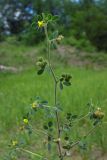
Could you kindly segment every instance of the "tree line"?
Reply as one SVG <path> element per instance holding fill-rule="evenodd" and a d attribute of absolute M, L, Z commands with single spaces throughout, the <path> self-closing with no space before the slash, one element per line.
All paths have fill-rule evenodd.
<path fill-rule="evenodd" d="M 35 16 L 42 13 L 43 12 L 51 13 L 54 15 L 58 15 L 59 17 L 60 28 L 58 28 L 59 32 L 64 32 L 65 36 L 73 36 L 78 40 L 82 38 L 87 39 L 89 40 L 91 44 L 95 46 L 98 50 L 107 50 L 107 0 L 54 0 L 35 0 L 37 1 L 31 0 L 1 0 L 0 11 L 0 40 L 3 40 L 4 35 L 6 36 L 17 35 L 18 39 L 21 40 L 23 39 L 27 41 L 32 44 L 36 42 L 39 42 L 41 38 L 44 38 L 44 35 L 39 34 L 36 28 L 36 26 L 31 28 L 31 24 Z M 54 27 L 53 25 L 51 28 Z"/>

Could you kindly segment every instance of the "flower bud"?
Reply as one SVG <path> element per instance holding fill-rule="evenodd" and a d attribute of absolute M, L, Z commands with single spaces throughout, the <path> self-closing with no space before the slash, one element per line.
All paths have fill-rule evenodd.
<path fill-rule="evenodd" d="M 34 109 L 38 107 L 38 102 L 36 100 L 33 104 L 32 102 L 32 108 Z"/>
<path fill-rule="evenodd" d="M 24 118 L 23 121 L 25 124 L 29 124 L 27 123 L 29 122 L 27 118 Z"/>
<path fill-rule="evenodd" d="M 18 141 L 16 140 L 12 140 L 12 146 L 16 146 L 18 143 Z"/>

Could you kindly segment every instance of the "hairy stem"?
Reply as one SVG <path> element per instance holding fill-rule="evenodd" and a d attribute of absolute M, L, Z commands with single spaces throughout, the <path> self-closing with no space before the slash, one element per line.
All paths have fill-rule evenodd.
<path fill-rule="evenodd" d="M 52 67 L 50 57 L 50 47 L 51 43 L 48 36 L 47 27 L 47 23 L 44 27 L 46 38 L 47 42 L 47 46 L 48 58 L 49 67 L 54 81 L 54 103 L 56 108 L 57 106 L 57 82 L 58 84 L 56 76 Z M 58 140 L 59 138 L 58 144 L 57 142 L 58 146 L 59 156 L 61 160 L 63 160 L 62 152 L 61 148 L 60 135 L 60 125 L 58 112 L 56 109 L 55 114 L 56 114 L 57 128 Z"/>

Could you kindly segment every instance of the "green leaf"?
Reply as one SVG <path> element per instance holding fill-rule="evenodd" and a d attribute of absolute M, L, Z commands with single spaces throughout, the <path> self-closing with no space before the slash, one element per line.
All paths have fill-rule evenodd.
<path fill-rule="evenodd" d="M 76 119 L 78 116 L 79 115 L 72 115 L 72 119 Z"/>
<path fill-rule="evenodd" d="M 52 132 L 53 130 L 53 128 L 50 128 L 49 131 Z"/>
<path fill-rule="evenodd" d="M 59 85 L 61 90 L 63 90 L 63 85 L 61 81 L 60 80 L 60 84 Z"/>
<path fill-rule="evenodd" d="M 48 124 L 49 127 L 52 127 L 53 126 L 53 122 L 51 121 L 49 121 Z"/>
<path fill-rule="evenodd" d="M 68 144 L 69 145 L 64 145 L 63 148 L 69 150 L 71 146 Z"/>
<path fill-rule="evenodd" d="M 58 30 L 57 30 L 53 32 L 50 37 L 50 40 L 55 39 L 58 37 Z"/>
<path fill-rule="evenodd" d="M 56 42 L 52 42 L 51 45 L 53 49 L 57 49 L 57 45 Z M 52 37 L 50 40 L 53 39 Z"/>
<path fill-rule="evenodd" d="M 57 30 L 53 32 L 53 38 L 57 38 L 58 36 L 58 30 Z"/>
<path fill-rule="evenodd" d="M 72 114 L 71 113 L 67 113 L 66 118 L 68 120 L 70 120 L 72 116 Z"/>
<path fill-rule="evenodd" d="M 48 104 L 48 101 L 44 100 L 40 102 L 42 103 L 40 104 L 44 104 L 44 105 Z"/>
<path fill-rule="evenodd" d="M 86 150 L 87 148 L 87 146 L 85 142 L 81 141 L 80 140 L 79 144 L 78 144 L 81 149 Z"/>
<path fill-rule="evenodd" d="M 60 18 L 56 15 L 52 17 L 52 21 L 56 21 Z"/>
<path fill-rule="evenodd" d="M 68 138 L 70 137 L 66 136 L 63 138 L 67 141 L 70 139 Z"/>
<path fill-rule="evenodd" d="M 101 121 L 98 119 L 94 121 L 93 125 L 95 126 Z"/>
<path fill-rule="evenodd" d="M 71 84 L 72 83 L 66 81 L 62 83 L 66 86 L 70 86 Z"/>
<path fill-rule="evenodd" d="M 90 120 L 94 119 L 93 114 L 94 113 L 90 113 L 90 117 L 89 115 Z"/>
<path fill-rule="evenodd" d="M 44 70 L 45 69 L 41 69 L 39 70 L 38 70 L 37 74 L 39 75 L 43 74 Z"/>
<path fill-rule="evenodd" d="M 48 130 L 48 126 L 46 125 L 45 125 L 42 127 L 46 130 Z"/>
<path fill-rule="evenodd" d="M 44 19 L 45 22 L 49 22 L 52 21 L 52 16 L 53 18 L 52 14 L 42 13 L 42 15 Z"/>
<path fill-rule="evenodd" d="M 50 14 L 48 14 L 47 17 L 48 21 L 51 21 L 53 18 L 54 17 Z"/>

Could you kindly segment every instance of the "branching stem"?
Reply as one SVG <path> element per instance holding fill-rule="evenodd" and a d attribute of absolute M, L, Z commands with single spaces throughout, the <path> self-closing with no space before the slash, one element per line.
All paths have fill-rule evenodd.
<path fill-rule="evenodd" d="M 97 125 L 95 126 L 91 129 L 90 129 L 86 135 L 84 136 L 83 137 L 83 138 L 87 138 L 95 129 L 95 128 L 99 126 Z M 80 143 L 81 139 L 72 144 L 71 148 L 72 148 L 78 144 Z"/>

